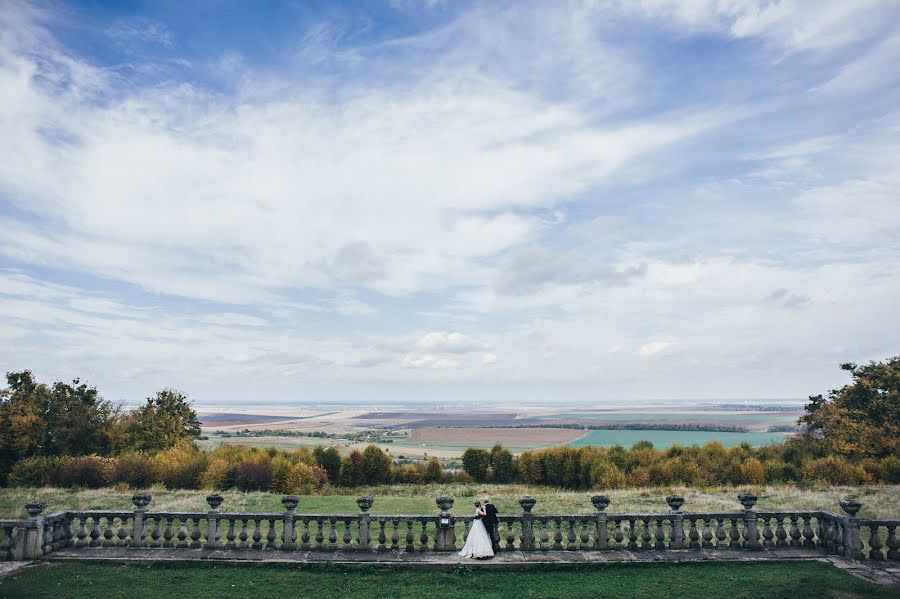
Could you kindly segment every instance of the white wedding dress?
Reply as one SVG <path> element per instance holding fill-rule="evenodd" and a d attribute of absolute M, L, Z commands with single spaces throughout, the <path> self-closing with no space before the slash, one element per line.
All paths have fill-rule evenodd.
<path fill-rule="evenodd" d="M 485 527 L 480 519 L 475 519 L 469 532 L 462 550 L 458 554 L 459 556 L 473 558 L 491 557 L 494 555 L 491 541 Z"/>

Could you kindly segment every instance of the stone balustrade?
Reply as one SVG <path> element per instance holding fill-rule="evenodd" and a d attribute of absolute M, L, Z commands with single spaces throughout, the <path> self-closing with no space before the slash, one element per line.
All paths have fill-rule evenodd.
<path fill-rule="evenodd" d="M 122 548 L 127 550 L 164 549 L 185 557 L 207 555 L 209 551 L 400 552 L 454 552 L 460 548 L 475 518 L 452 513 L 453 497 L 437 497 L 438 514 L 432 515 L 376 515 L 369 512 L 376 500 L 368 496 L 358 498 L 359 514 L 325 514 L 297 513 L 302 498 L 286 495 L 282 501 L 285 511 L 277 513 L 241 513 L 221 511 L 222 495 L 208 495 L 208 512 L 148 512 L 152 499 L 149 493 L 134 494 L 134 511 L 68 510 L 42 517 L 45 505 L 38 503 L 27 504 L 28 519 L 0 519 L 0 560 L 22 560 L 39 558 L 60 550 Z M 900 561 L 899 520 L 869 520 L 856 517 L 861 504 L 850 500 L 840 502 L 844 515 L 825 511 L 755 511 L 756 496 L 741 493 L 737 498 L 744 509 L 732 512 L 683 512 L 684 498 L 673 494 L 665 499 L 670 511 L 650 513 L 608 513 L 610 498 L 600 495 L 590 498 L 596 513 L 569 515 L 532 513 L 537 501 L 532 497 L 520 497 L 521 513 L 500 515 L 496 533 L 499 551 L 677 551 L 717 550 L 776 551 L 804 550 L 825 554 L 835 554 L 856 560 Z"/>

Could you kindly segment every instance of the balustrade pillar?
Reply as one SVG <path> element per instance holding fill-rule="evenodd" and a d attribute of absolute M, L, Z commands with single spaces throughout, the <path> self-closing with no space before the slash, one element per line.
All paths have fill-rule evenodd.
<path fill-rule="evenodd" d="M 138 492 L 133 495 L 131 499 L 135 507 L 133 522 L 133 528 L 130 546 L 139 547 L 144 545 L 145 531 L 145 527 L 144 518 L 147 507 L 151 501 L 152 495 L 146 492 Z"/>
<path fill-rule="evenodd" d="M 591 497 L 591 501 L 597 512 L 595 539 L 595 549 L 604 550 L 608 548 L 608 542 L 607 515 L 605 511 L 610 502 L 610 497 L 603 495 L 596 495 Z"/>
<path fill-rule="evenodd" d="M 218 508 L 225 499 L 219 494 L 211 494 L 206 496 L 206 500 L 210 508 L 207 515 L 207 533 L 206 546 L 209 548 L 215 548 L 218 544 Z M 199 535 L 195 539 L 192 531 L 192 536 L 193 542 L 191 546 L 199 546 Z M 200 520 L 194 519 L 195 528 L 199 534 L 199 521 Z"/>
<path fill-rule="evenodd" d="M 436 503 L 441 510 L 438 523 L 438 527 L 436 532 L 435 547 L 436 551 L 451 551 L 455 549 L 455 538 L 454 523 L 452 515 L 449 510 L 451 509 L 454 503 L 454 498 L 447 496 L 436 497 Z"/>
<path fill-rule="evenodd" d="M 281 549 L 288 551 L 292 551 L 296 548 L 294 526 L 295 510 L 299 502 L 299 497 L 294 495 L 287 495 L 282 498 L 281 502 L 286 511 L 283 517 L 283 521 L 282 542 Z"/>
<path fill-rule="evenodd" d="M 685 501 L 683 497 L 678 495 L 668 495 L 666 501 L 672 511 L 670 518 L 672 527 L 672 531 L 670 541 L 670 548 L 675 549 L 683 549 L 685 545 L 684 542 L 683 516 L 679 510 Z"/>
<path fill-rule="evenodd" d="M 519 499 L 519 503 L 523 510 L 522 519 L 522 527 L 520 545 L 521 550 L 530 550 L 534 549 L 534 542 L 533 517 L 532 510 L 537 500 L 531 496 L 524 496 Z M 509 541 L 506 548 L 511 548 Z"/>
<path fill-rule="evenodd" d="M 843 544 L 845 552 L 845 557 L 855 560 L 861 560 L 865 557 L 862 550 L 863 546 L 860 537 L 860 526 L 859 521 L 856 515 L 861 508 L 861 504 L 857 501 L 850 499 L 845 499 L 840 502 L 840 506 L 847 515 L 844 519 L 843 534 Z"/>
<path fill-rule="evenodd" d="M 358 544 L 360 548 L 366 549 L 370 549 L 371 545 L 370 534 L 370 526 L 371 518 L 369 511 L 374 503 L 373 497 L 368 495 L 357 498 L 356 502 L 362 513 L 359 520 L 359 535 Z"/>
<path fill-rule="evenodd" d="M 743 545 L 744 549 L 759 550 L 763 548 L 759 540 L 759 533 L 757 525 L 757 517 L 756 513 L 753 509 L 758 499 L 756 495 L 748 493 L 742 493 L 738 495 L 738 499 L 744 507 L 744 517 L 745 521 L 744 528 L 744 541 Z"/>
<path fill-rule="evenodd" d="M 24 522 L 24 527 L 19 529 L 18 537 L 14 554 L 14 559 L 19 560 L 30 560 L 38 558 L 42 555 L 42 551 L 44 532 L 44 520 L 40 515 L 47 505 L 43 502 L 32 502 L 25 505 L 25 509 L 29 516 Z"/>

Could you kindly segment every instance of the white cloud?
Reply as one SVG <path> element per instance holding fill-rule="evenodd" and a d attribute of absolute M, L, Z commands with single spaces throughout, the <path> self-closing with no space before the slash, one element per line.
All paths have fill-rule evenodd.
<path fill-rule="evenodd" d="M 658 341 L 654 341 L 644 345 L 637 349 L 636 355 L 643 356 L 652 356 L 662 352 L 671 346 L 671 342 Z"/>

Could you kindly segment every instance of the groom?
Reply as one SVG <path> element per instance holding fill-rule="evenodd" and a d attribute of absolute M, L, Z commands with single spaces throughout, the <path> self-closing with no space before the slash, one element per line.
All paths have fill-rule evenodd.
<path fill-rule="evenodd" d="M 490 501 L 489 496 L 483 496 L 482 503 L 486 513 L 482 520 L 482 522 L 486 530 L 491 541 L 493 551 L 495 555 L 499 552 L 499 544 L 497 540 L 498 510 Z"/>

